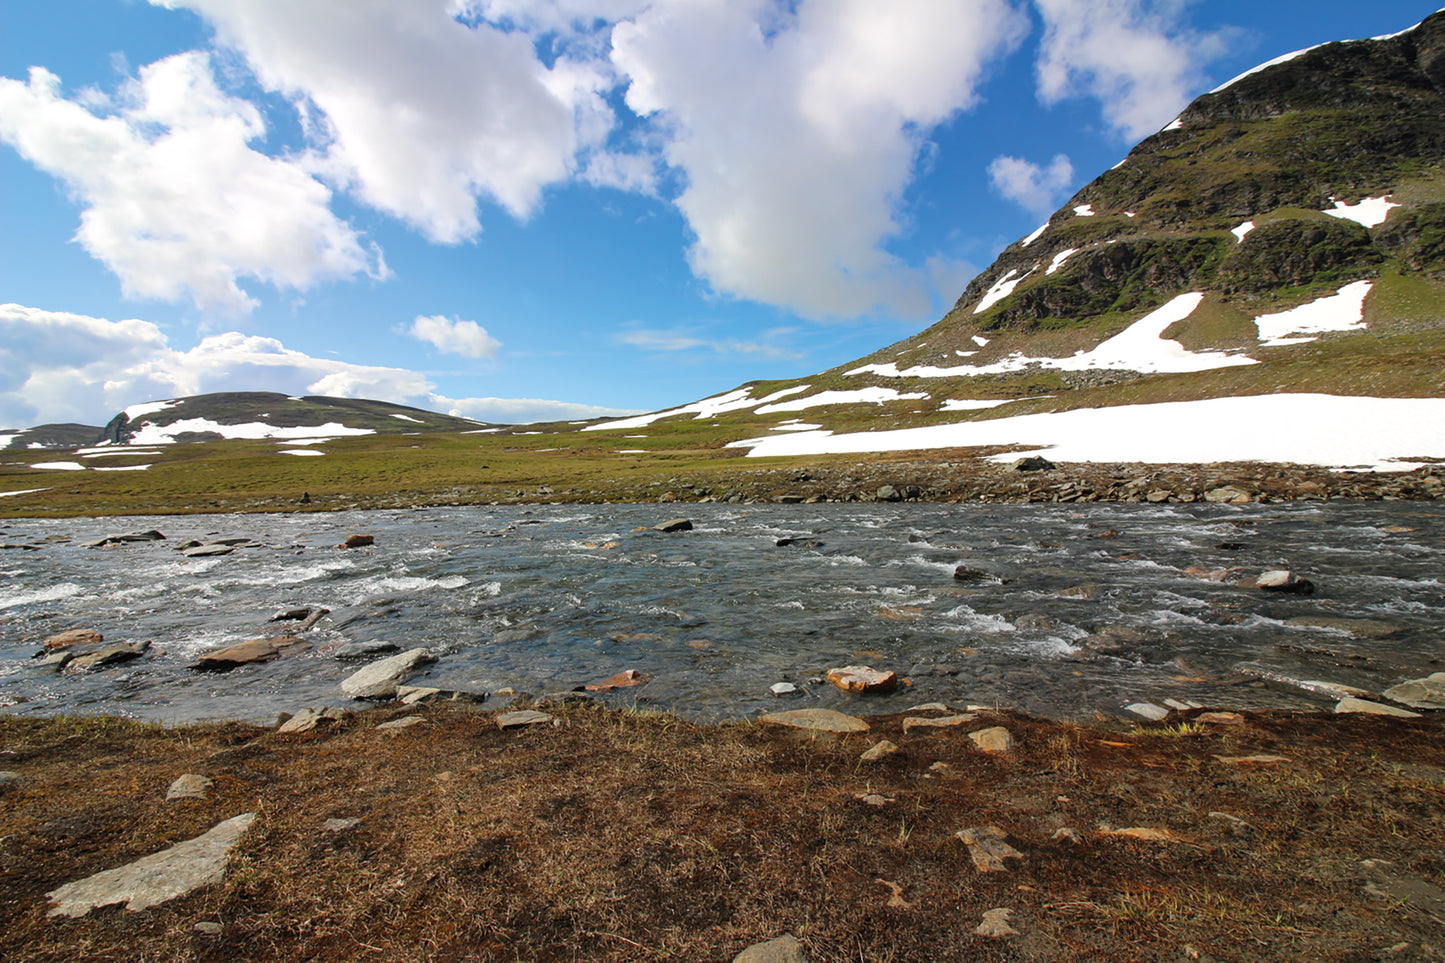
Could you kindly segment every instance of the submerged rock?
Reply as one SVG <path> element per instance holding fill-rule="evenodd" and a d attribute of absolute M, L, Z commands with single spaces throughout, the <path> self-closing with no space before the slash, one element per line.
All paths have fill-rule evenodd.
<path fill-rule="evenodd" d="M 43 650 L 48 653 L 66 649 L 75 646 L 100 644 L 103 640 L 103 636 L 100 632 L 90 629 L 75 629 L 50 636 L 43 641 Z"/>
<path fill-rule="evenodd" d="M 296 636 L 284 635 L 257 638 L 204 653 L 190 668 L 205 671 L 228 671 L 241 665 L 268 661 L 289 650 L 304 646 L 309 647 L 310 643 Z"/>
<path fill-rule="evenodd" d="M 337 547 L 348 549 L 371 546 L 374 545 L 374 536 L 361 534 L 354 534 L 349 536 Z"/>
<path fill-rule="evenodd" d="M 111 645 L 92 652 L 76 655 L 65 663 L 63 671 L 68 674 L 76 674 L 131 661 L 140 657 L 150 648 L 150 641 L 136 643 Z"/>
<path fill-rule="evenodd" d="M 672 533 L 692 530 L 694 526 L 692 520 L 685 518 L 677 518 L 657 524 L 652 527 L 654 531 L 665 533 Z"/>

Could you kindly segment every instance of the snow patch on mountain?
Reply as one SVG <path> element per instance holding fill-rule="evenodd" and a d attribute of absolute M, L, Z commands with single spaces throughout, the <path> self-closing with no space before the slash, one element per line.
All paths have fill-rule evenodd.
<path fill-rule="evenodd" d="M 1027 446 L 1030 450 L 997 456 L 995 460 L 1009 460 L 1034 453 L 1062 462 L 1132 462 L 1149 463 L 1286 462 L 1341 468 L 1366 468 L 1378 471 L 1404 471 L 1419 467 L 1408 458 L 1445 458 L 1445 399 L 1410 399 L 1304 394 L 1278 394 L 1050 412 L 905 429 L 836 435 L 823 431 L 750 439 L 733 443 L 730 447 L 749 448 L 748 457 L 794 456 L 992 446 Z"/>

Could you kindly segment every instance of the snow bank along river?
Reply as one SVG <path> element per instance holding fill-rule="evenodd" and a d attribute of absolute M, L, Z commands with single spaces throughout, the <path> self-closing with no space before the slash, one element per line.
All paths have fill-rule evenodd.
<path fill-rule="evenodd" d="M 834 505 L 454 508 L 360 513 L 9 521 L 0 524 L 0 657 L 0 711 L 31 714 L 113 713 L 172 722 L 218 717 L 263 720 L 306 706 L 348 705 L 337 684 L 359 667 L 332 654 L 344 643 L 379 640 L 431 648 L 439 658 L 413 681 L 464 690 L 544 695 L 639 669 L 650 681 L 605 697 L 717 720 L 806 705 L 885 713 L 932 700 L 996 704 L 1063 718 L 1115 712 L 1140 699 L 1180 699 L 1232 707 L 1332 705 L 1327 698 L 1277 682 L 1259 682 L 1260 674 L 1348 684 L 1374 692 L 1441 669 L 1445 621 L 1445 507 L 1433 503 L 1326 503 L 1267 505 Z M 331 614 L 304 635 L 314 645 L 304 651 L 220 675 L 187 668 L 206 650 L 295 627 L 266 621 L 278 609 L 324 605 Z M 32 658 L 44 637 L 73 628 L 94 628 L 110 642 L 152 642 L 144 658 L 76 676 L 57 673 Z M 889 696 L 850 696 L 813 681 L 831 667 L 860 663 L 896 670 L 913 685 Z M 1312 596 L 1275 596 L 1236 582 L 1275 568 L 1290 568 L 1317 584 Z M 244 535 L 261 544 L 218 557 L 186 558 L 177 544 Z M 85 547 L 104 535 L 155 528 L 164 541 Z M 663 534 L 650 528 L 682 510 L 695 522 L 692 531 Z M 335 547 L 352 532 L 375 536 L 374 547 L 346 550 Z M 777 681 L 794 681 L 803 692 L 779 699 L 768 690 Z M 993 575 L 981 582 L 955 580 L 960 564 Z"/>

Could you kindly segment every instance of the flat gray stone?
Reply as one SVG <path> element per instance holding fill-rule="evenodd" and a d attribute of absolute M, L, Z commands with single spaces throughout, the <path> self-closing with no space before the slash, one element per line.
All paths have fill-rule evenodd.
<path fill-rule="evenodd" d="M 653 530 L 658 532 L 669 533 L 692 530 L 694 526 L 691 520 L 684 518 L 678 518 L 663 522 L 653 526 Z"/>
<path fill-rule="evenodd" d="M 1338 714 L 1344 714 L 1351 713 L 1381 715 L 1404 718 L 1419 718 L 1421 714 L 1396 707 L 1356 698 L 1346 698 L 1339 701 L 1333 711 Z"/>
<path fill-rule="evenodd" d="M 1001 829 L 995 826 L 990 826 L 968 828 L 960 831 L 955 835 L 967 845 L 973 864 L 981 873 L 1007 871 L 1006 859 L 1023 859 L 1023 854 L 1006 842 L 1007 834 Z"/>
<path fill-rule="evenodd" d="M 150 648 L 150 643 L 146 641 L 136 643 L 107 645 L 95 651 L 75 655 L 72 659 L 65 663 L 63 671 L 68 674 L 76 674 L 124 663 L 141 657 Z"/>
<path fill-rule="evenodd" d="M 917 728 L 950 728 L 966 724 L 973 721 L 977 717 L 970 712 L 942 717 L 907 717 L 903 720 L 902 727 L 905 734 Z"/>
<path fill-rule="evenodd" d="M 202 835 L 131 863 L 60 887 L 46 894 L 53 904 L 47 916 L 83 917 L 96 908 L 124 903 L 128 911 L 140 911 L 221 881 L 229 853 L 255 819 L 255 813 L 245 813 L 221 823 Z"/>
<path fill-rule="evenodd" d="M 167 801 L 182 799 L 203 799 L 213 784 L 212 780 L 202 775 L 190 773 L 180 776 L 170 785 L 166 797 Z"/>
<path fill-rule="evenodd" d="M 498 727 L 504 730 L 554 722 L 554 717 L 546 713 L 534 710 L 518 710 L 499 715 L 497 719 Z"/>
<path fill-rule="evenodd" d="M 359 670 L 341 682 L 341 692 L 354 699 L 390 699 L 396 696 L 399 684 L 419 668 L 438 660 L 425 648 L 415 648 L 391 657 L 377 661 Z"/>
<path fill-rule="evenodd" d="M 357 660 L 373 658 L 378 655 L 385 655 L 398 652 L 401 648 L 393 642 L 381 640 L 348 643 L 337 648 L 333 654 L 337 660 Z"/>
<path fill-rule="evenodd" d="M 765 724 L 801 729 L 837 732 L 857 732 L 866 731 L 871 727 L 862 720 L 834 710 L 826 709 L 800 709 L 783 712 L 765 714 L 759 717 L 758 721 Z"/>
<path fill-rule="evenodd" d="M 379 724 L 375 728 L 379 730 L 397 731 L 404 730 L 411 727 L 425 723 L 424 718 L 417 716 L 408 716 Z"/>
<path fill-rule="evenodd" d="M 789 934 L 772 940 L 750 946 L 735 957 L 732 963 L 809 963 L 804 947 L 796 938 Z"/>
<path fill-rule="evenodd" d="M 1149 721 L 1160 721 L 1168 716 L 1170 710 L 1152 703 L 1140 702 L 1125 706 L 1126 711 Z"/>
<path fill-rule="evenodd" d="M 323 725 L 339 723 L 347 718 L 350 714 L 342 709 L 330 707 L 313 708 L 308 707 L 299 711 L 279 726 L 277 731 L 281 733 L 295 733 L 311 731 Z"/>
<path fill-rule="evenodd" d="M 397 701 L 407 705 L 448 702 L 463 704 L 481 704 L 488 698 L 486 693 L 449 690 L 433 687 L 412 686 L 398 685 L 396 692 Z"/>
<path fill-rule="evenodd" d="M 11 771 L 0 771 L 0 796 L 17 787 L 22 783 L 22 778 L 18 773 Z"/>
<path fill-rule="evenodd" d="M 358 818 L 332 818 L 326 820 L 323 824 L 323 829 L 328 832 L 337 833 L 347 830 L 359 824 L 361 820 Z"/>
<path fill-rule="evenodd" d="M 1423 678 L 1408 681 L 1395 686 L 1385 691 L 1383 695 L 1392 700 L 1415 708 L 1430 709 L 1445 709 L 1445 672 L 1437 672 Z"/>

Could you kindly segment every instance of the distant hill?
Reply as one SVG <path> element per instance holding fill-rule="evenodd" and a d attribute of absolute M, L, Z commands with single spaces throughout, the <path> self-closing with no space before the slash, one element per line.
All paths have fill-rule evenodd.
<path fill-rule="evenodd" d="M 387 402 L 319 396 L 294 397 L 272 392 L 223 392 L 137 404 L 119 413 L 103 428 L 81 425 L 50 425 L 0 434 L 0 448 L 74 448 L 100 444 L 145 445 L 209 441 L 227 438 L 291 438 L 336 437 L 345 435 L 472 431 L 487 427 L 484 423 Z"/>
<path fill-rule="evenodd" d="M 592 427 L 636 430 L 661 420 L 708 419 L 756 454 L 808 454 L 988 446 L 1061 452 L 1061 460 L 1159 461 L 1298 460 L 1320 450 L 1320 464 L 1380 465 L 1387 458 L 1445 459 L 1445 17 L 1445 10 L 1389 38 L 1327 44 L 1270 62 L 1195 100 L 1172 122 L 1078 192 L 1038 230 L 1011 245 L 968 285 L 953 307 L 935 326 L 863 358 L 808 378 L 749 384 L 734 392 L 666 412 Z M 1250 444 L 1202 444 L 1222 432 L 1255 433 Z M 1291 446 L 1305 427 L 1322 433 L 1317 443 Z M 1335 443 L 1347 434 L 1361 442 L 1350 455 Z"/>
<path fill-rule="evenodd" d="M 64 449 L 93 444 L 102 436 L 104 429 L 98 426 L 67 423 L 63 424 L 49 424 L 24 429 L 0 430 L 0 448 L 27 449 Z"/>

